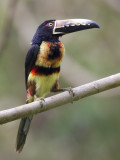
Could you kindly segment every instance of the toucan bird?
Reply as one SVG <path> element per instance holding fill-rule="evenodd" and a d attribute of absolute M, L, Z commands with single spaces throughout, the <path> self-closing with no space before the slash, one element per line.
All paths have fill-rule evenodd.
<path fill-rule="evenodd" d="M 63 58 L 65 49 L 64 50 L 64 45 L 60 42 L 59 37 L 60 37 L 66 34 L 82 30 L 94 28 L 99 28 L 99 25 L 95 22 L 91 20 L 83 19 L 68 19 L 66 20 L 48 20 L 41 24 L 38 28 L 31 42 L 31 45 L 26 56 L 25 65 L 25 81 L 27 93 L 27 96 L 26 103 L 30 103 L 34 101 L 36 97 L 39 98 L 39 97 L 43 97 L 43 98 L 51 91 L 59 89 L 59 85 L 58 80 L 59 80 L 60 68 L 61 62 Z M 16 142 L 16 151 L 20 152 L 22 149 L 25 143 L 27 134 L 29 130 L 30 124 L 33 117 L 34 116 L 31 116 L 23 118 L 22 117 L 18 131 Z"/>

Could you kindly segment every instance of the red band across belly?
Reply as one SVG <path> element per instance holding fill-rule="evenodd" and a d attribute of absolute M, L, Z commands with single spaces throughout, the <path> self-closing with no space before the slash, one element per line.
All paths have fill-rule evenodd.
<path fill-rule="evenodd" d="M 34 75 L 36 74 L 40 75 L 38 74 L 43 75 L 50 75 L 54 73 L 59 73 L 60 71 L 60 66 L 55 68 L 49 67 L 38 66 L 34 66 L 32 70 L 31 69 L 31 73 Z"/>

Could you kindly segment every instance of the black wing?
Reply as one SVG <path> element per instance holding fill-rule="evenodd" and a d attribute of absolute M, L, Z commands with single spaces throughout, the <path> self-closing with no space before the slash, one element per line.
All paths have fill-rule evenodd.
<path fill-rule="evenodd" d="M 40 47 L 36 44 L 37 45 L 32 45 L 28 51 L 25 61 L 25 78 L 26 90 L 27 88 L 27 80 L 30 72 L 35 64 L 37 58 L 38 52 L 39 54 Z"/>

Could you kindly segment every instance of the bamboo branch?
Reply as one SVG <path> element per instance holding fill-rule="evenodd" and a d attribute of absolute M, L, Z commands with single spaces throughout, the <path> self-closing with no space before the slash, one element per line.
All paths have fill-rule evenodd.
<path fill-rule="evenodd" d="M 73 88 L 71 92 L 66 91 L 50 97 L 46 98 L 45 97 L 45 101 L 41 100 L 42 101 L 37 101 L 27 104 L 13 108 L 1 111 L 0 112 L 0 124 L 8 123 L 8 122 L 16 120 L 20 118 L 21 118 L 35 114 L 49 110 L 53 108 L 55 108 L 65 104 L 73 102 L 88 96 L 93 95 L 97 93 L 103 92 L 103 91 L 107 90 L 120 86 L 120 73 L 114 75 L 95 81 L 90 83 L 74 88 Z"/>

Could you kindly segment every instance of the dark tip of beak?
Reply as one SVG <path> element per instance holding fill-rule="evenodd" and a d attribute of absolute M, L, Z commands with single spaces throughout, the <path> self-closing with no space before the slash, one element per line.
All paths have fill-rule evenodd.
<path fill-rule="evenodd" d="M 100 28 L 100 26 L 95 22 L 90 24 L 91 28 Z"/>

